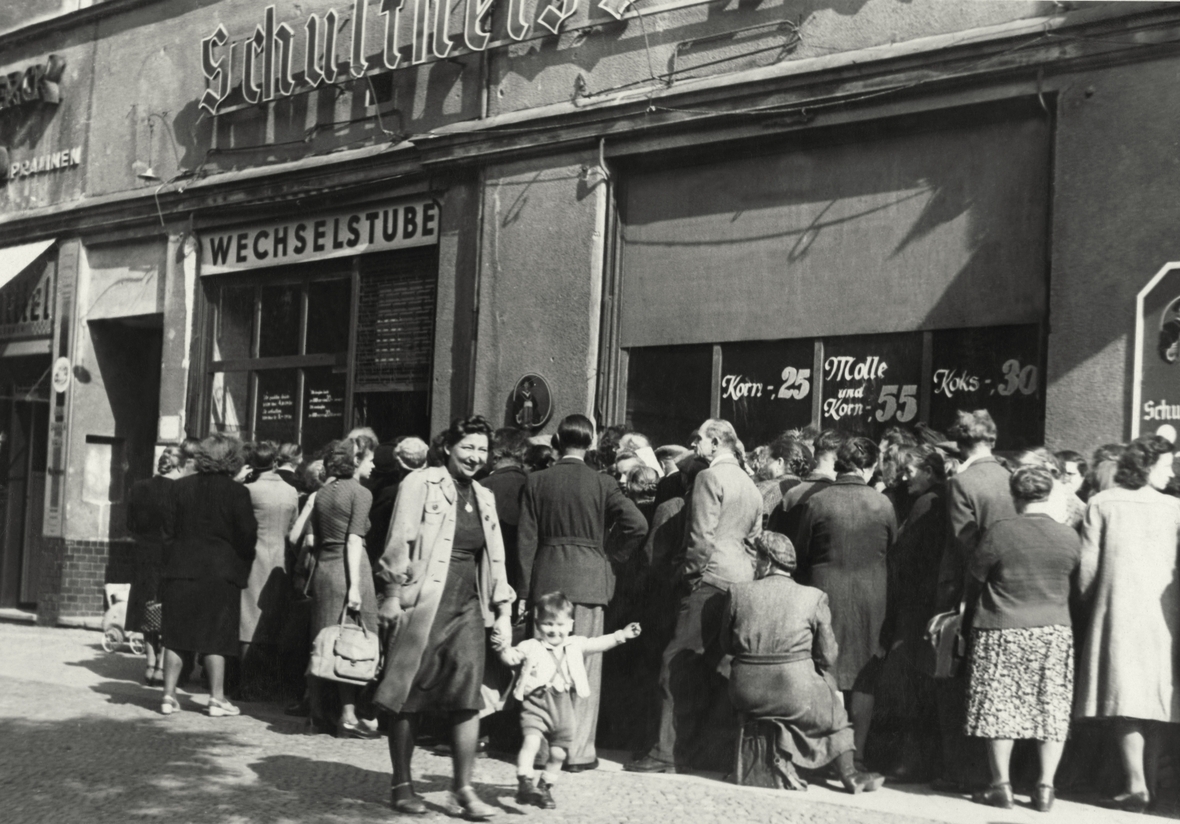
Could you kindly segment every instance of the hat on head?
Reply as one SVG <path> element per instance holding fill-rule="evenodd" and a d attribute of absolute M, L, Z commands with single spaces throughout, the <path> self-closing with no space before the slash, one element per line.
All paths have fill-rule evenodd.
<path fill-rule="evenodd" d="M 396 472 L 400 468 L 396 459 L 396 448 L 391 444 L 379 444 L 374 451 L 374 470 L 379 473 L 383 474 Z"/>
<path fill-rule="evenodd" d="M 797 559 L 795 549 L 791 541 L 787 536 L 780 533 L 769 531 L 763 531 L 754 542 L 760 557 L 764 557 L 783 570 L 792 573 L 797 567 Z"/>

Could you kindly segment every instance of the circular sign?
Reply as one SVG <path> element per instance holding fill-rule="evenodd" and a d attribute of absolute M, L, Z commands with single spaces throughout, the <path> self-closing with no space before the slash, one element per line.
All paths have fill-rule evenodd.
<path fill-rule="evenodd" d="M 513 423 L 522 429 L 533 430 L 541 428 L 551 418 L 553 409 L 552 395 L 548 382 L 542 377 L 534 373 L 529 373 L 520 378 L 515 385 L 512 395 L 511 404 Z"/>
<path fill-rule="evenodd" d="M 64 393 L 70 385 L 71 379 L 72 369 L 70 360 L 64 356 L 58 358 L 54 363 L 52 373 L 52 386 L 55 392 L 60 393 Z"/>

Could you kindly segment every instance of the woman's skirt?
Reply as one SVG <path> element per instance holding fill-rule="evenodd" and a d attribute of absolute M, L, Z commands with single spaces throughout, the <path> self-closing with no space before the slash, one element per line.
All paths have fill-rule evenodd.
<path fill-rule="evenodd" d="M 485 631 L 477 591 L 477 570 L 476 553 L 457 551 L 452 554 L 443 592 L 419 669 L 407 698 L 402 708 L 402 712 L 422 712 L 478 711 L 484 708 L 481 690 L 485 667 Z"/>
<path fill-rule="evenodd" d="M 965 731 L 967 735 L 993 739 L 1027 739 L 1062 742 L 1067 739 L 1073 696 L 1073 639 L 1071 626 L 1053 626 L 973 631 Z"/>
<path fill-rule="evenodd" d="M 778 749 L 788 756 L 795 766 L 810 769 L 817 769 L 831 763 L 842 753 L 854 749 L 852 729 L 834 680 L 817 673 L 814 662 L 810 659 L 783 664 L 743 663 L 735 662 L 730 673 L 729 694 L 734 708 L 750 717 L 776 722 L 782 729 L 777 742 Z"/>
<path fill-rule="evenodd" d="M 162 578 L 162 564 L 158 558 L 146 559 L 138 557 L 134 566 L 133 578 L 128 599 L 125 621 L 125 630 L 144 633 L 158 631 L 159 627 L 155 625 L 158 620 L 158 612 L 154 620 L 149 616 L 148 603 L 159 601 Z"/>
<path fill-rule="evenodd" d="M 348 585 L 347 570 L 342 548 L 324 548 L 319 554 L 309 590 L 313 600 L 309 643 L 313 642 L 318 633 L 327 626 L 339 625 L 347 600 Z M 360 617 L 365 628 L 373 632 L 377 632 L 377 599 L 369 559 L 363 552 L 360 561 L 360 578 L 358 582 L 361 599 Z M 349 620 L 356 620 L 354 614 Z"/>
<path fill-rule="evenodd" d="M 166 579 L 161 586 L 163 616 L 162 645 L 171 650 L 235 657 L 239 654 L 240 588 L 233 583 L 220 579 Z"/>

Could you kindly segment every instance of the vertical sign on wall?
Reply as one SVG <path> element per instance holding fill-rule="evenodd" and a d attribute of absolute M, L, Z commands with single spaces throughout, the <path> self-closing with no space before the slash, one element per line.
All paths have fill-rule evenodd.
<path fill-rule="evenodd" d="M 65 489 L 65 472 L 67 457 L 66 423 L 69 392 L 54 392 L 50 405 L 47 478 L 47 489 L 44 499 L 42 534 L 46 537 L 62 537 Z M 72 308 L 77 274 L 79 243 L 75 241 L 62 245 L 57 260 L 55 325 L 53 337 L 53 354 L 59 358 L 70 358 L 71 341 L 69 332 L 72 322 Z"/>
<path fill-rule="evenodd" d="M 1132 437 L 1157 433 L 1175 442 L 1180 426 L 1180 261 L 1167 264 L 1148 281 L 1137 297 L 1136 333 L 1133 392 Z"/>

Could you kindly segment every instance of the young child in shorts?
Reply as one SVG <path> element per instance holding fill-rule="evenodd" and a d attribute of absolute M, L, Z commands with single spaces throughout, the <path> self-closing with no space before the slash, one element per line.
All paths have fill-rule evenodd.
<path fill-rule="evenodd" d="M 518 789 L 516 803 L 535 805 L 543 809 L 553 809 L 556 805 L 551 792 L 574 739 L 576 702 L 589 697 L 590 691 L 584 660 L 586 655 L 602 653 L 640 635 L 640 625 L 635 623 L 608 635 L 592 638 L 572 635 L 574 606 L 562 592 L 553 592 L 538 598 L 534 608 L 535 638 L 526 640 L 515 647 L 506 647 L 498 652 L 506 665 L 519 668 L 512 694 L 521 702 L 521 720 L 523 742 L 517 761 Z M 549 758 L 538 784 L 534 778 L 534 763 L 543 737 L 549 744 Z"/>

